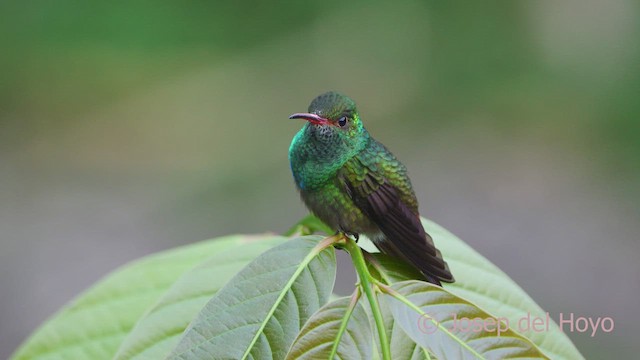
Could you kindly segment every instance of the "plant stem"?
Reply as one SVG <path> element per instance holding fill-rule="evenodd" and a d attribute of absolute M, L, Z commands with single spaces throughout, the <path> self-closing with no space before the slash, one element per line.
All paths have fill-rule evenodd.
<path fill-rule="evenodd" d="M 333 345 L 330 354 L 328 358 L 333 359 L 336 357 L 338 350 L 339 345 L 344 333 L 347 329 L 349 321 L 357 305 L 361 295 L 360 287 L 357 287 L 351 297 L 350 302 L 346 310 L 336 336 L 336 340 Z"/>
<path fill-rule="evenodd" d="M 382 315 L 376 295 L 374 292 L 374 287 L 377 287 L 377 281 L 373 278 L 369 272 L 364 259 L 361 248 L 350 238 L 345 235 L 345 247 L 351 256 L 352 260 L 360 281 L 360 286 L 364 291 L 368 299 L 376 325 L 378 332 L 383 360 L 391 360 L 390 348 L 385 329 Z"/>

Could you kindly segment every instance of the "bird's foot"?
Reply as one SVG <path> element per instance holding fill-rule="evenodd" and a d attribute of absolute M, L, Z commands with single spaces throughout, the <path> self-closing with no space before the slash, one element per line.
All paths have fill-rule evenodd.
<path fill-rule="evenodd" d="M 355 241 L 357 243 L 359 239 L 359 235 L 358 233 L 350 232 L 344 232 L 344 234 L 348 236 L 353 238 Z"/>
<path fill-rule="evenodd" d="M 354 232 L 346 231 L 342 230 L 338 230 L 335 234 L 336 236 L 341 234 L 348 237 L 353 238 L 356 243 L 358 242 L 359 238 L 359 234 Z"/>

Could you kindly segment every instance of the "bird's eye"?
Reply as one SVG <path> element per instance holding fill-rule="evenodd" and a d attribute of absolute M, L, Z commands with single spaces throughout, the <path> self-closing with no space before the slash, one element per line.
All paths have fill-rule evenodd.
<path fill-rule="evenodd" d="M 347 117 L 345 116 L 343 116 L 339 118 L 338 121 L 339 126 L 344 127 L 347 123 Z"/>

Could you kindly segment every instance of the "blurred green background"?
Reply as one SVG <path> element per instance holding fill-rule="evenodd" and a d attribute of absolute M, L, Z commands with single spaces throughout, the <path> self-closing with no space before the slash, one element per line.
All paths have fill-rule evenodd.
<path fill-rule="evenodd" d="M 275 2 L 174 2 L 158 0 L 119 5 L 111 2 L 45 1 L 0 2 L 0 358 L 7 357 L 32 330 L 72 297 L 120 264 L 155 251 L 228 233 L 282 232 L 306 213 L 291 181 L 287 158 L 288 144 L 302 122 L 286 119 L 291 112 L 305 111 L 311 99 L 325 90 L 340 90 L 356 100 L 370 133 L 386 144 L 408 166 L 424 215 L 447 227 L 507 272 L 557 321 L 559 313 L 615 319 L 613 333 L 573 333 L 569 335 L 587 358 L 635 358 L 640 351 L 637 340 L 640 287 L 640 205 L 640 4 L 636 1 L 554 0 L 465 4 L 433 1 Z M 338 286 L 347 289 L 354 281 L 347 273 Z"/>

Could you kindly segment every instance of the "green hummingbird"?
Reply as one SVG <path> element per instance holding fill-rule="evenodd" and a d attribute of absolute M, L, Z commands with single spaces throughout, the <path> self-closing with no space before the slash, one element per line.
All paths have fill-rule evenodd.
<path fill-rule="evenodd" d="M 294 113 L 289 119 L 303 119 L 307 121 L 299 132 L 294 136 L 289 149 L 289 159 L 294 180 L 303 201 L 312 213 L 335 230 L 358 238 L 359 234 L 366 235 L 380 251 L 410 264 L 422 273 L 429 282 L 439 285 L 443 282 L 455 282 L 453 277 L 439 250 L 435 246 L 431 237 L 425 231 L 421 223 L 418 210 L 418 203 L 405 167 L 384 145 L 374 139 L 365 128 L 353 100 L 342 94 L 332 91 L 320 95 L 311 102 L 307 113 Z"/>

